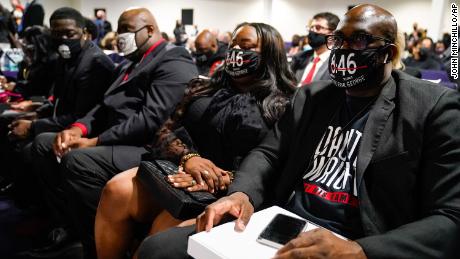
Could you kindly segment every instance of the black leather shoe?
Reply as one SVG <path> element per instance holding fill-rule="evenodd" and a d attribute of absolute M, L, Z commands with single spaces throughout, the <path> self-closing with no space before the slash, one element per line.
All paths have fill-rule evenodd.
<path fill-rule="evenodd" d="M 78 259 L 83 258 L 83 249 L 82 244 L 72 237 L 66 229 L 62 228 L 55 228 L 48 234 L 49 243 L 42 247 L 23 252 L 21 252 L 18 256 L 30 258 L 57 258 Z"/>

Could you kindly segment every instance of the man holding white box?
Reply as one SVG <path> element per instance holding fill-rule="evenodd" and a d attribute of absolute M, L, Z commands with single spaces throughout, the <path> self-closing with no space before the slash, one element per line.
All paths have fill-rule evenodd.
<path fill-rule="evenodd" d="M 235 229 L 240 231 L 244 229 L 254 211 L 275 204 L 282 207 L 324 227 L 301 234 L 278 251 L 275 258 L 454 258 L 456 247 L 460 242 L 460 124 L 457 119 L 460 109 L 460 95 L 456 92 L 414 78 L 399 71 L 392 71 L 392 63 L 397 61 L 399 55 L 396 43 L 397 25 L 393 15 L 378 6 L 366 4 L 355 7 L 347 12 L 334 34 L 327 37 L 327 44 L 331 51 L 329 66 L 332 81 L 317 82 L 298 91 L 292 101 L 290 109 L 263 142 L 246 157 L 235 176 L 235 180 L 229 188 L 230 195 L 211 204 L 197 219 L 196 231 L 208 231 L 227 214 L 237 217 Z M 185 257 L 186 239 L 191 227 L 173 229 L 145 239 L 139 250 L 139 258 L 174 258 Z M 330 229 L 352 239 L 344 240 L 333 235 Z"/>

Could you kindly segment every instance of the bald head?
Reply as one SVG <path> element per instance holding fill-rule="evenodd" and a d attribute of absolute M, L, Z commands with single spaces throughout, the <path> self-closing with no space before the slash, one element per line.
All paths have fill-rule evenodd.
<path fill-rule="evenodd" d="M 386 10 L 378 6 L 370 4 L 363 4 L 350 9 L 345 15 L 344 19 L 341 20 L 334 34 L 341 36 L 343 40 L 339 49 L 346 49 L 359 57 L 355 62 L 365 62 L 360 64 L 366 67 L 366 60 L 362 58 L 362 51 L 367 49 L 374 53 L 371 70 L 367 76 L 365 83 L 359 87 L 352 87 L 360 84 L 355 84 L 350 87 L 346 91 L 348 95 L 359 96 L 376 96 L 380 91 L 382 86 L 391 78 L 392 64 L 396 62 L 399 56 L 398 49 L 396 45 L 397 33 L 397 24 L 393 15 Z M 340 56 L 344 57 L 349 54 L 342 54 L 341 50 L 337 50 Z M 357 36 L 359 35 L 368 35 L 366 36 Z"/>
<path fill-rule="evenodd" d="M 127 26 L 127 25 L 132 27 L 131 28 L 131 29 L 136 29 L 147 25 L 151 26 L 155 29 L 154 30 L 158 31 L 158 27 L 155 19 L 151 12 L 148 9 L 135 7 L 136 8 L 129 8 L 124 11 L 119 18 L 118 23 L 118 30 L 122 29 L 124 29 L 119 27 Z M 136 26 L 134 28 L 132 26 Z"/>
<path fill-rule="evenodd" d="M 374 35 L 379 36 L 386 38 L 390 40 L 394 43 L 397 37 L 397 24 L 395 19 L 391 13 L 384 9 L 378 6 L 370 4 L 363 4 L 355 7 L 351 9 L 346 13 L 344 18 L 339 25 L 339 28 L 343 27 L 347 24 L 352 23 L 361 30 L 365 31 Z"/>
<path fill-rule="evenodd" d="M 139 8 L 130 8 L 124 11 L 119 18 L 118 22 L 118 26 L 117 30 L 118 34 L 129 33 L 135 33 L 135 37 L 136 45 L 138 48 L 138 54 L 142 54 L 146 52 L 154 43 L 161 39 L 161 34 L 155 19 L 152 14 L 148 9 L 144 8 Z"/>
<path fill-rule="evenodd" d="M 199 33 L 195 41 L 195 45 L 197 52 L 206 53 L 213 53 L 217 52 L 218 45 L 217 44 L 217 40 L 215 36 L 211 31 L 207 30 L 203 30 L 203 31 Z"/>

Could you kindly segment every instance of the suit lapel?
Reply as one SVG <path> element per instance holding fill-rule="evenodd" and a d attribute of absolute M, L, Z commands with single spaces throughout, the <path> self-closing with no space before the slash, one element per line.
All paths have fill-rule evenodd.
<path fill-rule="evenodd" d="M 166 47 L 167 43 L 165 42 L 160 42 L 158 46 L 150 53 L 142 59 L 138 65 L 132 70 L 128 78 L 129 79 L 125 81 L 121 84 L 129 82 L 131 79 L 136 77 L 140 72 L 144 70 L 144 69 L 147 65 L 151 65 L 152 61 L 153 63 L 155 58 L 157 61 L 160 56 L 161 51 Z"/>
<path fill-rule="evenodd" d="M 356 170 L 357 184 L 358 191 L 363 179 L 364 173 L 370 162 L 378 146 L 388 120 L 395 106 L 394 100 L 396 91 L 396 86 L 393 77 L 390 77 L 390 79 L 383 88 L 380 95 L 370 113 L 368 120 L 364 129 L 362 140 L 358 154 L 357 166 Z"/>
<path fill-rule="evenodd" d="M 126 82 L 124 82 L 122 81 L 125 76 L 125 74 L 128 69 L 132 64 L 132 62 L 129 62 L 121 68 L 118 78 L 114 81 L 106 92 L 106 94 L 110 93 L 111 92 L 119 86 Z"/>
<path fill-rule="evenodd" d="M 159 58 L 160 56 L 159 54 L 166 45 L 166 43 L 161 43 L 161 44 L 145 57 L 136 65 L 138 66 L 134 65 L 134 66 L 130 72 L 127 80 L 123 81 L 125 74 L 129 67 L 133 65 L 133 63 L 131 62 L 125 66 L 116 81 L 112 85 L 107 93 L 129 82 L 134 78 L 141 72 L 142 72 L 147 65 L 151 65 L 155 58 Z"/>
<path fill-rule="evenodd" d="M 313 81 L 322 80 L 324 74 L 327 73 L 328 73 L 328 65 L 329 57 L 328 59 L 324 61 L 322 65 L 321 65 L 316 73 L 313 78 Z"/>

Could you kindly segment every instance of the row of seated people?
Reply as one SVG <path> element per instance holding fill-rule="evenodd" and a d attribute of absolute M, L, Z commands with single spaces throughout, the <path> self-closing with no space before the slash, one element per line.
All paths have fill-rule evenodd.
<path fill-rule="evenodd" d="M 210 79 L 199 79 L 197 68 L 188 52 L 163 40 L 153 15 L 145 8 L 128 9 L 121 14 L 118 23 L 119 49 L 128 61 L 115 68 L 99 50 L 83 40 L 83 17 L 73 8 L 60 8 L 50 16 L 51 35 L 59 41 L 59 66 L 64 72 L 55 81 L 52 116 L 17 120 L 11 124 L 9 136 L 20 140 L 20 164 L 27 165 L 15 181 L 28 187 L 23 189 L 41 201 L 55 224 L 60 241 L 82 241 L 85 258 L 186 258 L 187 237 L 195 231 L 208 230 L 226 214 L 235 216 L 237 230 L 243 230 L 253 212 L 272 204 L 277 204 L 324 227 L 318 231 L 302 234 L 277 252 L 277 258 L 335 258 L 347 255 L 351 258 L 454 257 L 454 245 L 459 242 L 460 210 L 460 150 L 459 123 L 454 122 L 460 108 L 460 93 L 415 78 L 393 69 L 399 58 L 396 20 L 389 12 L 376 5 L 358 5 L 346 13 L 342 22 L 336 21 L 336 28 L 324 27 L 334 33 L 320 45 L 330 51 L 330 58 L 325 60 L 330 80 L 313 82 L 313 73 L 306 72 L 307 82 L 295 92 L 297 81 L 288 65 L 282 37 L 272 26 L 259 23 L 242 23 L 235 28 L 223 65 L 216 69 Z M 138 180 L 137 166 L 153 159 L 166 159 L 181 165 L 177 173 L 167 179 L 171 185 L 189 192 L 207 191 L 219 198 L 194 219 L 183 221 L 175 218 L 155 200 L 156 195 Z M 335 200 L 323 193 L 347 195 L 347 200 Z M 30 251 L 29 255 L 51 252 L 43 249 Z M 345 240 L 335 237 L 330 230 L 349 238 Z"/>

